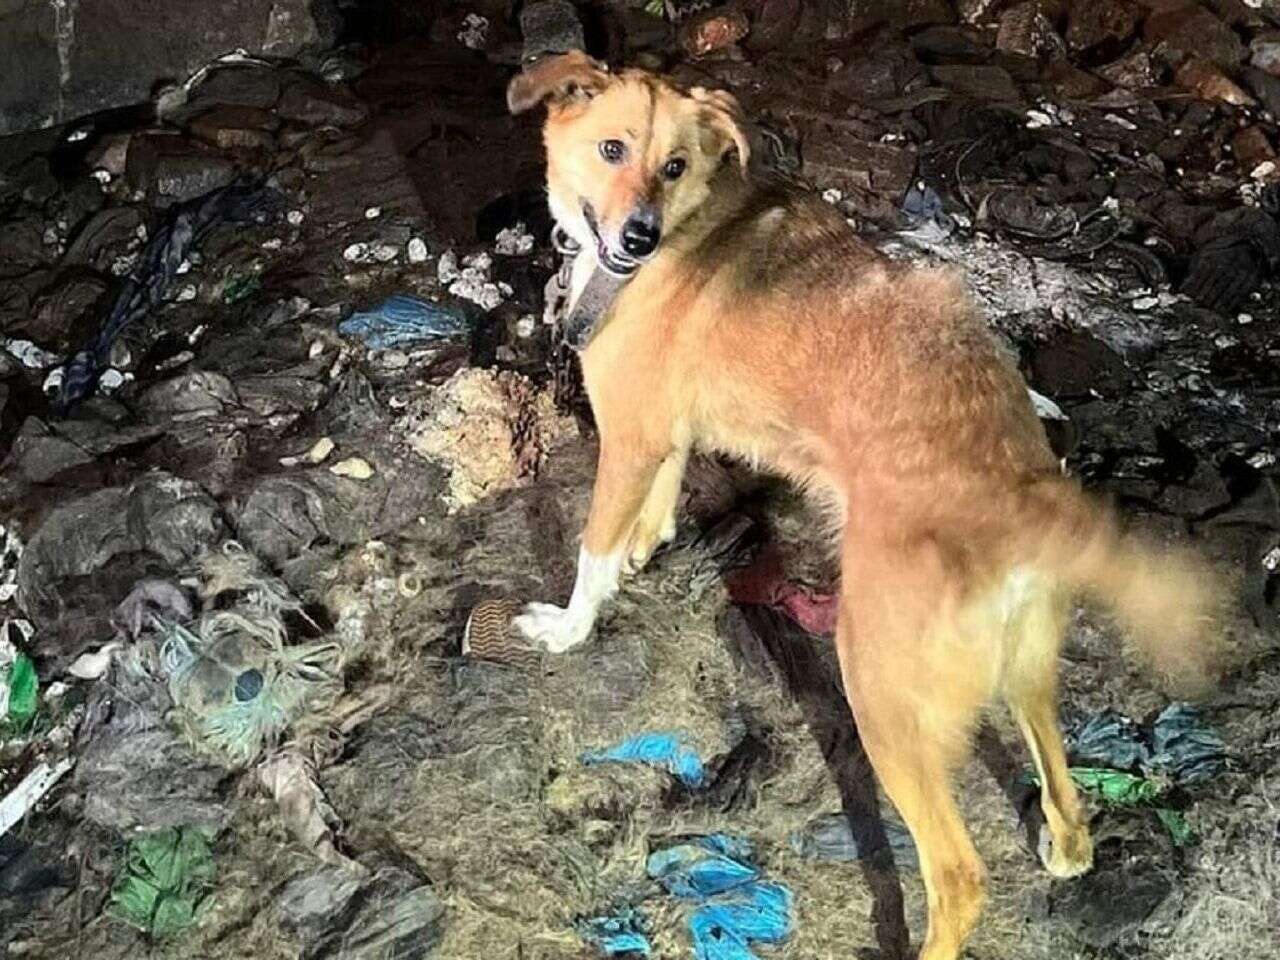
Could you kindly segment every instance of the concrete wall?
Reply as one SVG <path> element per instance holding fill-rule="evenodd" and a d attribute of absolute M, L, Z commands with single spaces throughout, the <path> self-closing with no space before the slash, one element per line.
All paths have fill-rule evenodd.
<path fill-rule="evenodd" d="M 158 82 L 180 80 L 213 58 L 237 48 L 284 57 L 322 48 L 333 41 L 335 27 L 328 0 L 0 0 L 0 134 L 56 124 L 90 112 L 147 100 Z"/>

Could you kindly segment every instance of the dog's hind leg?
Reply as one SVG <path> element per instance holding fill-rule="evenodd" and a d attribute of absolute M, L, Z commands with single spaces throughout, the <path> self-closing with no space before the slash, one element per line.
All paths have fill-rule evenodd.
<path fill-rule="evenodd" d="M 1010 626 L 1002 685 L 1003 694 L 1030 750 L 1041 783 L 1041 804 L 1048 832 L 1041 840 L 1039 854 L 1049 872 L 1058 877 L 1073 877 L 1085 872 L 1092 866 L 1092 843 L 1078 793 L 1069 775 L 1066 756 L 1057 716 L 1058 656 L 1067 616 L 1065 601 L 1048 587 L 1038 587 Z"/>
<path fill-rule="evenodd" d="M 664 453 L 655 453 L 652 448 L 635 438 L 604 433 L 590 511 L 579 555 L 575 585 L 567 608 L 537 602 L 528 605 L 513 623 L 524 635 L 552 652 L 563 652 L 584 642 L 590 634 L 601 605 L 616 592 L 623 564 L 627 540 L 636 523 L 664 459 Z"/>
<path fill-rule="evenodd" d="M 951 774 L 967 753 L 969 737 L 986 694 L 991 670 L 984 661 L 991 648 L 940 637 L 929 613 L 944 586 L 931 573 L 907 572 L 915 563 L 889 564 L 896 573 L 885 574 L 873 549 L 865 547 L 855 569 L 848 563 L 853 550 L 845 549 L 844 594 L 837 637 L 843 680 L 862 742 L 884 790 L 908 826 L 917 847 L 928 903 L 928 929 L 918 960 L 958 960 L 961 949 L 978 920 L 985 900 L 986 873 L 953 798 Z"/>
<path fill-rule="evenodd" d="M 690 451 L 682 448 L 671 453 L 660 466 L 630 536 L 624 561 L 623 572 L 631 575 L 643 569 L 658 547 L 671 541 L 675 537 L 679 495 Z"/>

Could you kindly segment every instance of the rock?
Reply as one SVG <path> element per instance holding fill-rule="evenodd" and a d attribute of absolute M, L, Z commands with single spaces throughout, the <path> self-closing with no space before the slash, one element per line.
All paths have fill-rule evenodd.
<path fill-rule="evenodd" d="M 1021 93 L 1008 72 L 1001 66 L 968 64 L 936 65 L 930 69 L 934 77 L 939 84 L 979 100 L 1003 102 L 1016 102 L 1022 99 Z"/>
<path fill-rule="evenodd" d="M 115 259 L 125 253 L 131 245 L 137 242 L 139 228 L 144 225 L 143 214 L 136 207 L 112 207 L 98 212 L 89 219 L 72 241 L 64 255 L 63 262 L 68 265 L 85 266 L 102 273 L 107 273 Z"/>
<path fill-rule="evenodd" d="M 1101 95 L 1112 89 L 1112 84 L 1105 79 L 1075 67 L 1065 60 L 1058 60 L 1045 65 L 1041 73 L 1041 80 L 1051 85 L 1060 96 L 1069 99 L 1085 99 Z"/>
<path fill-rule="evenodd" d="M 268 110 L 247 106 L 232 105 L 217 107 L 196 117 L 189 125 L 190 132 L 198 139 L 221 150 L 230 151 L 238 150 L 261 151 L 269 150 L 274 144 L 273 132 L 279 128 L 279 120 Z"/>
<path fill-rule="evenodd" d="M 1146 89 L 1157 85 L 1157 79 L 1150 55 L 1145 51 L 1139 51 L 1096 69 L 1096 73 L 1116 86 L 1130 90 Z"/>
<path fill-rule="evenodd" d="M 1074 52 L 1110 57 L 1121 52 L 1134 35 L 1141 20 L 1142 10 L 1130 0 L 1074 0 L 1070 8 L 1065 39 L 1068 47 Z"/>
<path fill-rule="evenodd" d="M 921 62 L 928 64 L 975 64 L 984 63 L 991 59 L 992 52 L 983 33 L 973 29 L 954 26 L 938 26 L 928 28 L 912 34 L 910 38 L 911 47 Z"/>
<path fill-rule="evenodd" d="M 765 51 L 780 48 L 788 45 L 792 38 L 793 32 L 800 18 L 802 3 L 798 0 L 764 0 L 757 9 L 751 32 L 744 45 L 750 50 Z"/>
<path fill-rule="evenodd" d="M 192 91 L 189 103 L 211 103 L 269 109 L 275 106 L 280 97 L 281 89 L 280 75 L 276 70 L 254 66 L 235 66 L 215 70 Z"/>
<path fill-rule="evenodd" d="M 125 174 L 132 189 L 144 192 L 153 203 L 163 206 L 196 198 L 231 183 L 236 176 L 236 167 L 232 161 L 200 144 L 178 135 L 145 134 L 134 137 L 130 144 Z"/>
<path fill-rule="evenodd" d="M 522 62 L 528 63 L 541 56 L 586 49 L 583 27 L 575 6 L 567 0 L 538 0 L 524 5 L 519 16 L 520 31 L 523 39 Z"/>
<path fill-rule="evenodd" d="M 1065 52 L 1064 42 L 1051 21 L 1042 11 L 1042 4 L 1034 0 L 1025 0 L 1002 12 L 996 39 L 996 48 L 1002 52 L 1040 59 L 1060 58 Z"/>
<path fill-rule="evenodd" d="M 62 353 L 68 352 L 96 329 L 108 303 L 110 287 L 100 276 L 84 270 L 74 270 L 61 274 L 53 286 L 47 289 L 38 296 L 26 330 L 35 341 Z"/>
<path fill-rule="evenodd" d="M 39 218 L 29 217 L 0 224 L 0 279 L 21 276 L 48 262 L 49 256 L 44 247 L 44 224 Z"/>
<path fill-rule="evenodd" d="M 899 0 L 888 4 L 880 0 L 853 0 L 848 4 L 850 19 L 865 18 L 868 22 L 885 21 L 900 29 L 907 29 L 924 26 L 954 24 L 958 18 L 956 12 L 949 0 Z"/>
<path fill-rule="evenodd" d="M 1144 38 L 1153 43 L 1161 43 L 1188 56 L 1197 56 L 1223 67 L 1231 68 L 1241 64 L 1245 55 L 1245 48 L 1238 36 L 1213 14 L 1199 6 L 1193 5 L 1155 13 L 1146 20 L 1143 30 Z"/>
<path fill-rule="evenodd" d="M 925 72 L 908 48 L 882 45 L 851 59 L 828 77 L 828 88 L 861 103 L 873 106 L 876 101 L 897 96 L 915 79 Z"/>
<path fill-rule="evenodd" d="M 353 126 L 363 122 L 367 116 L 367 107 L 340 88 L 328 85 L 305 75 L 295 75 L 285 88 L 278 106 L 278 113 L 281 118 L 311 125 Z"/>
<path fill-rule="evenodd" d="M 1251 43 L 1250 65 L 1280 78 L 1280 32 L 1270 32 L 1254 38 Z"/>
<path fill-rule="evenodd" d="M 0 85 L 0 134 L 64 121 L 92 112 L 147 101 L 159 81 L 177 81 L 231 50 L 290 57 L 329 46 L 336 37 L 336 22 L 322 12 L 330 5 L 306 0 L 229 0 L 216 4 L 192 0 L 173 0 L 159 5 L 146 0 L 98 0 L 92 4 L 0 3 L 0 61 L 6 64 L 5 84 Z"/>
<path fill-rule="evenodd" d="M 749 22 L 745 14 L 737 10 L 726 8 L 706 12 L 691 19 L 681 26 L 678 32 L 678 40 L 686 55 L 691 59 L 696 59 L 733 47 L 749 33 Z"/>
<path fill-rule="evenodd" d="M 1212 62 L 1193 57 L 1185 61 L 1174 74 L 1174 82 L 1179 86 L 1194 93 L 1202 99 L 1211 101 L 1216 100 L 1240 106 L 1252 106 L 1256 101 L 1230 79 Z"/>
<path fill-rule="evenodd" d="M 1276 151 L 1263 128 L 1259 125 L 1251 125 L 1240 130 L 1233 137 L 1231 142 L 1232 150 L 1243 171 L 1248 172 L 1264 161 L 1273 159 L 1277 156 Z"/>
<path fill-rule="evenodd" d="M 1027 352 L 1027 379 L 1034 388 L 1055 400 L 1089 396 L 1094 393 L 1105 397 L 1118 395 L 1132 385 L 1133 377 L 1123 359 L 1103 342 L 1085 331 L 1063 331 L 1040 343 L 1034 344 Z"/>
<path fill-rule="evenodd" d="M 897 147 L 836 137 L 810 138 L 804 143 L 804 169 L 806 175 L 825 187 L 834 187 L 847 194 L 858 192 L 875 194 L 896 208 L 909 187 L 915 172 L 916 158 L 913 152 Z"/>
<path fill-rule="evenodd" d="M 1280 117 L 1280 78 L 1252 66 L 1243 70 L 1242 79 L 1246 87 L 1269 112 Z"/>
<path fill-rule="evenodd" d="M 8 455 L 0 468 L 7 476 L 18 477 L 29 483 L 40 484 L 48 483 L 64 472 L 93 462 L 93 456 L 75 444 L 52 433 L 46 425 L 33 417 L 29 417 L 23 424 L 11 447 Z"/>
<path fill-rule="evenodd" d="M 275 903 L 275 909 L 281 928 L 303 940 L 303 955 L 307 955 L 312 945 L 323 937 L 332 926 L 341 926 L 349 905 L 367 877 L 343 865 L 330 864 L 296 875 L 287 882 Z"/>

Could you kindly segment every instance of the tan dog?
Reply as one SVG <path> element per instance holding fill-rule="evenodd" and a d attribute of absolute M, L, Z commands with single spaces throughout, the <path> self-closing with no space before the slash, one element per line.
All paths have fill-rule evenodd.
<path fill-rule="evenodd" d="M 601 439 L 598 473 L 569 607 L 532 604 L 515 621 L 524 634 L 557 652 L 586 641 L 600 605 L 614 592 L 621 572 L 641 568 L 656 546 L 672 537 L 682 473 L 691 448 L 722 451 L 784 473 L 821 496 L 841 532 L 842 592 L 837 643 L 844 685 L 863 742 L 884 788 L 916 838 L 928 897 L 929 925 L 920 960 L 956 959 L 982 908 L 985 872 L 955 805 L 949 783 L 982 707 L 999 692 L 1011 708 L 1039 771 L 1048 836 L 1040 855 L 1051 873 L 1066 878 L 1090 869 L 1093 844 L 1068 770 L 1057 720 L 1057 661 L 1071 598 L 1087 593 L 1118 614 L 1150 668 L 1193 687 L 1209 678 L 1212 614 L 1221 594 L 1209 569 L 1190 554 L 1155 550 L 1119 534 L 1111 518 L 1062 476 L 1016 367 L 997 346 L 955 272 L 890 264 L 862 242 L 828 204 L 791 188 L 757 184 L 745 175 L 748 144 L 733 97 L 696 90 L 684 95 L 653 75 L 634 71 L 612 74 L 582 54 L 551 59 L 513 81 L 508 96 L 513 112 L 546 102 L 549 204 L 558 221 L 585 249 L 575 268 L 634 272 L 580 356 Z"/>

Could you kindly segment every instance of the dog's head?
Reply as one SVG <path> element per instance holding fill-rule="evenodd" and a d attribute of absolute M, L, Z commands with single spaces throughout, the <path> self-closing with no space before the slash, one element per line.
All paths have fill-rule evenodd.
<path fill-rule="evenodd" d="M 544 59 L 515 78 L 508 88 L 508 106 L 516 114 L 545 103 L 549 109 L 543 136 L 547 148 L 549 201 L 553 216 L 577 242 L 596 248 L 601 265 L 614 274 L 629 275 L 656 252 L 664 234 L 672 232 L 709 197 L 712 182 L 732 153 L 744 176 L 750 152 L 737 101 L 729 93 L 696 88 L 684 94 L 651 73 L 633 70 L 613 74 L 602 64 L 577 52 Z"/>

